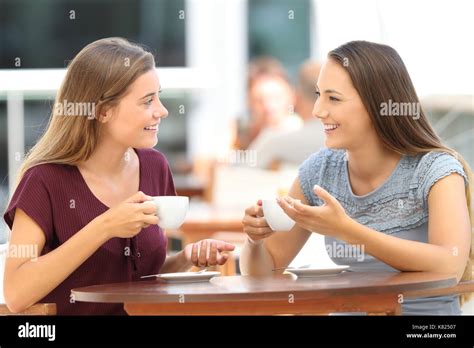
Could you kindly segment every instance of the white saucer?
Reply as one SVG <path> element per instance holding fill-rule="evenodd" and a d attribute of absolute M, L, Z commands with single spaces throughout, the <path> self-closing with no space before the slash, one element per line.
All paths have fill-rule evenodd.
<path fill-rule="evenodd" d="M 288 268 L 284 271 L 286 271 L 296 275 L 300 278 L 320 276 L 323 275 L 338 274 L 349 268 L 351 266 L 345 265 L 337 265 L 327 268 Z"/>
<path fill-rule="evenodd" d="M 187 272 L 167 273 L 145 276 L 140 277 L 145 278 L 155 277 L 159 279 L 163 279 L 165 281 L 170 283 L 193 282 L 203 282 L 208 281 L 212 278 L 221 274 L 220 272 L 211 271 L 207 272 Z"/>

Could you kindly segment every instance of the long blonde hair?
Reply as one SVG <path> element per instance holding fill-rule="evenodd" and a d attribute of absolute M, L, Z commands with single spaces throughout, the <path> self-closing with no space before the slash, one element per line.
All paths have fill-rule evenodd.
<path fill-rule="evenodd" d="M 77 54 L 68 67 L 66 75 L 58 92 L 55 99 L 55 105 L 83 105 L 88 102 L 94 105 L 95 115 L 74 114 L 74 108 L 71 108 L 65 116 L 62 108 L 53 107 L 46 131 L 27 154 L 19 170 L 17 178 L 17 184 L 28 169 L 40 164 L 51 163 L 57 163 L 75 165 L 89 158 L 97 146 L 101 128 L 101 124 L 96 118 L 104 108 L 115 106 L 126 93 L 129 86 L 141 75 L 156 67 L 153 55 L 141 47 L 122 38 L 104 38 L 96 41 L 86 46 Z"/>
<path fill-rule="evenodd" d="M 420 103 L 408 72 L 401 58 L 395 50 L 388 46 L 365 41 L 351 41 L 329 52 L 328 58 L 333 59 L 346 69 L 368 112 L 377 133 L 383 143 L 387 148 L 400 154 L 416 155 L 436 151 L 449 153 L 459 160 L 469 181 L 465 191 L 471 227 L 471 243 L 468 260 L 461 280 L 471 280 L 473 276 L 472 271 L 474 261 L 473 246 L 474 239 L 473 216 L 471 204 L 473 175 L 469 165 L 460 154 L 444 145 L 439 137 L 431 126 L 421 106 L 417 120 L 411 117 L 380 117 L 381 105 L 389 100 L 398 103 Z M 468 293 L 460 296 L 461 304 L 469 300 L 472 294 Z"/>

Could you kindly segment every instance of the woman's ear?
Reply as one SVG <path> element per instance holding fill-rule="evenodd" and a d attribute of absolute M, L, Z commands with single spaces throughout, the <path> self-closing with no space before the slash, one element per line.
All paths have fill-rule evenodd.
<path fill-rule="evenodd" d="M 98 108 L 97 120 L 102 123 L 106 123 L 109 122 L 112 117 L 113 113 L 113 107 L 110 105 L 103 105 Z"/>

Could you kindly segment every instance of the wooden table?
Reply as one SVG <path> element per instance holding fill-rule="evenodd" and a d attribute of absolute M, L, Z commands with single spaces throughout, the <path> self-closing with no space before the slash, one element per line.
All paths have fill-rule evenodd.
<path fill-rule="evenodd" d="M 252 276 L 240 276 L 214 277 L 210 282 L 196 283 L 168 284 L 160 280 L 156 280 L 93 286 L 71 290 L 75 300 L 89 302 L 123 303 L 127 313 L 131 315 L 266 315 L 289 314 L 325 314 L 335 312 L 363 312 L 380 315 L 401 315 L 401 306 L 399 302 L 406 293 L 452 287 L 456 284 L 455 277 L 451 275 L 423 272 L 343 272 L 342 274 L 297 279 L 296 275 L 286 274 L 262 277 Z"/>
<path fill-rule="evenodd" d="M 176 191 L 178 196 L 198 197 L 203 198 L 205 194 L 206 186 L 197 176 L 191 175 L 178 175 L 173 176 Z"/>

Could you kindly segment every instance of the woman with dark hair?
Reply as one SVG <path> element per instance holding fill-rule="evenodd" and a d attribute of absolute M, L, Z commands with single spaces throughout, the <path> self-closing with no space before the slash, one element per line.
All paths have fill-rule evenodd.
<path fill-rule="evenodd" d="M 317 100 L 312 114 L 324 124 L 326 139 L 325 148 L 309 157 L 301 166 L 288 197 L 278 200 L 281 207 L 297 223 L 289 233 L 274 233 L 264 219 L 262 208 L 259 204 L 247 208 L 243 222 L 248 238 L 241 256 L 241 267 L 243 274 L 271 274 L 273 269 L 284 269 L 298 253 L 313 232 L 325 235 L 326 250 L 336 263 L 350 265 L 353 271 L 385 270 L 396 271 L 426 271 L 455 274 L 458 280 L 472 278 L 472 265 L 470 192 L 471 170 L 459 154 L 443 145 L 426 118 L 404 63 L 396 51 L 389 46 L 362 41 L 354 41 L 345 44 L 330 52 L 319 76 L 316 87 Z M 459 296 L 442 296 L 403 301 L 402 309 L 403 314 L 461 314 Z M 361 246 L 365 252 L 361 258 L 332 252 L 350 245 Z"/>

